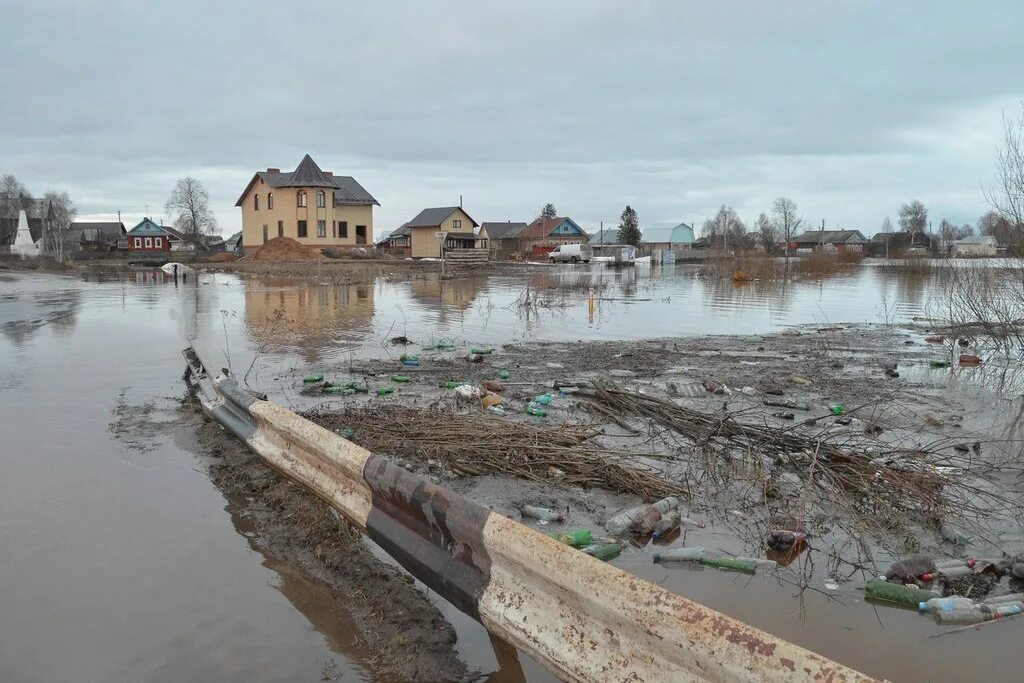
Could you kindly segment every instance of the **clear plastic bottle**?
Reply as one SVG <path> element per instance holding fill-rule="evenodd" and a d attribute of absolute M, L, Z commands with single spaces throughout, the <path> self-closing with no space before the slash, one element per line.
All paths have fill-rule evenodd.
<path fill-rule="evenodd" d="M 619 535 L 624 533 L 630 528 L 648 506 L 639 506 L 634 508 L 621 512 L 607 520 L 604 527 L 607 532 L 613 535 Z"/>
<path fill-rule="evenodd" d="M 655 563 L 672 562 L 698 561 L 706 557 L 706 550 L 702 545 L 695 547 L 683 547 L 671 548 L 654 552 L 653 559 Z"/>
<path fill-rule="evenodd" d="M 1008 603 L 1020 601 L 1024 601 L 1024 593 L 1017 592 L 1019 593 L 1013 593 L 1000 596 L 990 597 L 980 601 L 984 605 L 993 605 L 1003 603 Z"/>
<path fill-rule="evenodd" d="M 959 608 L 948 610 L 938 611 L 936 614 L 939 624 L 973 624 L 988 620 L 988 616 L 978 607 L 973 607 Z"/>
<path fill-rule="evenodd" d="M 678 498 L 674 496 L 669 496 L 654 503 L 653 506 L 663 514 L 668 512 L 673 509 L 677 508 L 679 504 Z"/>
<path fill-rule="evenodd" d="M 657 539 L 669 534 L 679 528 L 681 520 L 681 514 L 676 510 L 670 510 L 662 515 L 660 519 L 657 521 L 651 534 L 652 538 Z"/>
<path fill-rule="evenodd" d="M 639 517 L 630 527 L 630 531 L 639 536 L 646 536 L 651 534 L 663 515 L 661 511 L 654 505 L 650 505 L 643 510 Z"/>
<path fill-rule="evenodd" d="M 943 598 L 934 598 L 924 602 L 920 602 L 918 607 L 920 612 L 925 612 L 936 613 L 940 611 L 948 611 L 954 609 L 970 608 L 975 607 L 975 602 L 969 598 L 959 597 L 954 596 Z"/>
<path fill-rule="evenodd" d="M 566 518 L 564 513 L 551 509 L 537 506 L 525 505 L 521 511 L 523 517 L 535 519 L 544 522 L 564 522 Z"/>

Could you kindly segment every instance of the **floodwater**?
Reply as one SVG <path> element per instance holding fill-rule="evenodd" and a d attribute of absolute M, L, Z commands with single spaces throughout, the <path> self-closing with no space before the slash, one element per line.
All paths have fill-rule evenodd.
<path fill-rule="evenodd" d="M 291 383 L 276 379 L 323 361 L 393 353 L 385 339 L 401 333 L 420 343 L 443 338 L 488 345 L 533 340 L 619 339 L 767 332 L 800 323 L 899 322 L 928 312 L 931 278 L 865 266 L 828 279 L 744 285 L 695 278 L 691 267 L 614 270 L 567 267 L 531 274 L 336 286 L 283 279 L 209 275 L 178 285 L 160 272 L 94 277 L 0 273 L 0 681 L 270 680 L 373 679 L 366 648 L 353 633 L 342 595 L 251 545 L 245 521 L 202 472 L 202 449 L 181 411 L 183 347 L 193 337 L 204 351 L 285 405 L 295 400 Z M 928 640 L 929 627 L 913 613 L 864 606 L 853 588 L 839 592 L 845 608 L 812 591 L 800 599 L 767 579 L 639 566 L 629 569 L 722 611 L 871 673 L 897 680 L 1008 679 L 1011 663 L 1000 669 L 1014 625 Z M 444 605 L 460 634 L 459 650 L 472 668 L 500 669 L 480 628 Z M 529 680 L 547 678 L 528 659 L 522 663 Z M 512 665 L 494 680 L 516 680 Z M 592 313 L 586 301 L 591 288 L 595 299 Z"/>

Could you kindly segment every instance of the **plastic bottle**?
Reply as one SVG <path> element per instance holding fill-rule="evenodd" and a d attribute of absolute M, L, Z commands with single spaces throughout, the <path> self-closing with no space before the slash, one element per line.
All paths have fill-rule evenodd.
<path fill-rule="evenodd" d="M 400 362 L 404 365 L 411 367 L 416 367 L 420 365 L 418 359 L 405 359 Z"/>
<path fill-rule="evenodd" d="M 379 396 L 389 395 L 394 393 L 394 387 L 381 387 L 376 390 L 376 394 Z"/>
<path fill-rule="evenodd" d="M 651 505 L 644 509 L 635 522 L 630 527 L 630 531 L 639 536 L 646 536 L 651 534 L 657 524 L 663 516 L 661 511 L 655 505 Z"/>
<path fill-rule="evenodd" d="M 489 355 L 493 353 L 494 349 L 492 348 L 471 348 L 469 352 L 473 354 L 484 355 Z"/>
<path fill-rule="evenodd" d="M 323 393 L 329 395 L 351 395 L 356 393 L 355 389 L 343 386 L 334 385 L 323 388 Z"/>
<path fill-rule="evenodd" d="M 369 393 L 369 387 L 365 384 L 360 384 L 356 382 L 351 382 L 345 385 L 347 387 L 358 393 Z"/>
<path fill-rule="evenodd" d="M 830 412 L 834 415 L 842 415 L 844 411 L 844 406 L 841 404 L 834 404 L 829 406 Z"/>
<path fill-rule="evenodd" d="M 595 544 L 589 545 L 583 548 L 583 552 L 602 561 L 608 561 L 620 555 L 623 548 L 623 544 L 618 542 L 607 544 Z"/>
<path fill-rule="evenodd" d="M 697 547 L 680 547 L 657 551 L 653 552 L 653 559 L 654 563 L 693 561 L 699 561 L 705 557 L 706 551 L 702 545 Z"/>
<path fill-rule="evenodd" d="M 971 574 L 971 569 L 966 564 L 958 566 L 949 566 L 936 569 L 939 576 L 945 579 L 950 579 L 962 577 Z"/>
<path fill-rule="evenodd" d="M 939 597 L 935 592 L 907 586 L 901 584 L 876 579 L 868 582 L 865 586 L 865 593 L 868 598 L 892 602 L 917 608 L 920 603 Z"/>
<path fill-rule="evenodd" d="M 547 508 L 537 506 L 525 505 L 521 511 L 523 517 L 535 519 L 544 522 L 564 522 L 566 518 L 564 513 Z"/>
<path fill-rule="evenodd" d="M 447 381 L 438 385 L 439 387 L 449 389 L 453 389 L 458 386 L 462 384 L 461 382 L 451 381 Z"/>
<path fill-rule="evenodd" d="M 935 612 L 940 624 L 973 624 L 988 620 L 989 616 L 978 607 L 963 607 L 954 609 Z"/>
<path fill-rule="evenodd" d="M 939 570 L 952 567 L 966 566 L 972 569 L 977 562 L 972 558 L 966 560 L 954 559 L 943 560 L 935 562 L 935 566 Z"/>
<path fill-rule="evenodd" d="M 755 573 L 757 568 L 757 562 L 749 560 L 741 560 L 737 558 L 721 557 L 723 558 L 703 558 L 698 561 L 703 565 L 735 571 L 740 571 L 750 573 Z"/>
<path fill-rule="evenodd" d="M 498 405 L 487 406 L 486 410 L 491 413 L 502 416 L 506 415 L 506 412 L 502 406 Z"/>
<path fill-rule="evenodd" d="M 546 405 L 550 404 L 554 397 L 551 393 L 545 393 L 537 396 L 533 398 L 532 403 L 539 405 Z"/>
<path fill-rule="evenodd" d="M 341 436 L 346 439 L 350 439 L 354 436 L 355 432 L 352 428 L 346 427 L 341 430 L 340 435 Z"/>
<path fill-rule="evenodd" d="M 739 562 L 753 563 L 759 569 L 775 569 L 778 565 L 777 561 L 765 558 L 738 557 L 734 559 Z"/>
<path fill-rule="evenodd" d="M 498 374 L 499 379 L 506 380 L 510 378 L 510 373 L 506 370 L 501 370 Z"/>
<path fill-rule="evenodd" d="M 607 532 L 613 535 L 619 535 L 627 531 L 630 527 L 639 517 L 648 506 L 639 506 L 634 508 L 621 512 L 607 520 L 604 527 Z"/>
<path fill-rule="evenodd" d="M 918 608 L 920 612 L 927 612 L 936 613 L 940 611 L 948 611 L 954 609 L 970 608 L 975 606 L 974 601 L 969 598 L 959 597 L 936 598 L 923 602 L 919 602 Z"/>
<path fill-rule="evenodd" d="M 994 618 L 1001 618 L 1018 614 L 1024 613 L 1024 602 L 1018 601 L 985 605 L 981 605 L 982 611 Z"/>
<path fill-rule="evenodd" d="M 681 519 L 681 514 L 676 510 L 672 510 L 662 515 L 660 519 L 656 522 L 651 534 L 652 538 L 657 539 L 669 534 L 679 528 Z"/>
<path fill-rule="evenodd" d="M 668 512 L 673 509 L 677 508 L 679 504 L 678 498 L 674 496 L 669 496 L 654 503 L 652 506 L 659 510 L 663 514 Z"/>
<path fill-rule="evenodd" d="M 303 383 L 314 383 L 323 381 L 324 377 L 324 373 L 315 373 L 307 375 L 303 378 Z"/>
<path fill-rule="evenodd" d="M 782 529 L 777 529 L 769 532 L 766 542 L 767 547 L 772 550 L 779 552 L 785 552 L 805 541 L 807 537 L 806 533 Z"/>
<path fill-rule="evenodd" d="M 546 416 L 546 411 L 536 404 L 531 402 L 526 408 L 526 412 L 531 415 L 539 417 L 543 417 Z"/>
<path fill-rule="evenodd" d="M 1024 601 L 1024 593 L 1017 592 L 1005 595 L 986 598 L 980 602 L 984 605 L 996 605 L 1002 603 L 1008 603 L 1020 601 Z"/>
<path fill-rule="evenodd" d="M 950 362 L 947 360 L 931 360 L 930 363 L 930 367 L 935 368 L 946 368 L 950 366 Z"/>
<path fill-rule="evenodd" d="M 562 532 L 546 534 L 561 543 L 578 548 L 586 547 L 593 543 L 592 531 L 586 529 L 579 529 Z"/>
<path fill-rule="evenodd" d="M 404 375 L 393 375 L 391 378 L 393 382 L 400 383 L 409 383 L 409 377 Z"/>

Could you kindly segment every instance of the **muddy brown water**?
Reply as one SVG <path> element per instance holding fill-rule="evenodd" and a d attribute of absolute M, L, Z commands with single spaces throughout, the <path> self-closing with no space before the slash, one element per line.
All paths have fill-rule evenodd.
<path fill-rule="evenodd" d="M 191 336 L 240 375 L 252 367 L 249 380 L 286 406 L 297 401 L 293 384 L 280 380 L 324 361 L 395 354 L 384 339 L 401 333 L 422 342 L 446 337 L 486 345 L 528 340 L 629 339 L 695 334 L 768 332 L 789 324 L 898 321 L 927 312 L 930 278 L 864 267 L 830 279 L 742 286 L 696 279 L 688 267 L 621 270 L 567 268 L 523 276 L 478 277 L 444 282 L 387 282 L 337 287 L 281 279 L 210 275 L 176 286 L 168 276 L 151 272 L 86 278 L 21 273 L 0 278 L 0 586 L 0 679 L 16 681 L 149 680 L 372 680 L 376 672 L 346 613 L 343 595 L 251 545 L 244 519 L 212 484 L 202 468 L 203 449 L 190 426 L 173 422 L 183 390 L 181 349 Z M 1021 622 L 998 623 L 978 631 L 930 639 L 940 629 L 913 612 L 867 605 L 851 583 L 829 597 L 810 590 L 802 594 L 770 578 L 657 566 L 626 553 L 616 564 L 693 599 L 869 673 L 895 680 L 1010 680 L 1016 667 L 1004 655 L 1019 638 Z M 458 652 L 472 668 L 495 673 L 490 680 L 517 680 L 518 665 L 498 661 L 482 628 L 437 599 L 459 634 Z M 534 662 L 519 657 L 526 680 L 550 679 Z M 598 299 L 593 316 L 588 315 L 585 296 L 592 286 Z M 520 305 L 528 289 L 535 303 Z"/>

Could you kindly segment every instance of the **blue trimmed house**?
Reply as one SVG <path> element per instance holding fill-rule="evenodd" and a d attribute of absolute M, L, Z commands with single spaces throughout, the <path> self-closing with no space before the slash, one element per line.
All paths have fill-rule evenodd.
<path fill-rule="evenodd" d="M 170 251 L 172 238 L 166 229 L 147 217 L 126 233 L 128 251 Z"/>
<path fill-rule="evenodd" d="M 518 234 L 520 249 L 535 257 L 542 257 L 558 246 L 565 244 L 584 244 L 588 242 L 589 236 L 575 221 L 567 217 L 556 217 L 548 219 L 537 218 Z"/>

